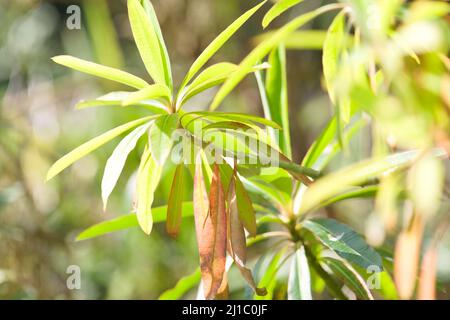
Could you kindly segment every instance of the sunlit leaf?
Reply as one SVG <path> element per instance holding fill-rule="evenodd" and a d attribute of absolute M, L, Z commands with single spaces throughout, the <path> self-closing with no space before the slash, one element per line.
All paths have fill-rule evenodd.
<path fill-rule="evenodd" d="M 162 60 L 163 64 L 166 84 L 172 92 L 173 88 L 173 85 L 171 69 L 171 65 L 169 55 L 165 43 L 161 30 L 154 8 L 150 0 L 140 0 L 142 5 L 146 12 L 149 19 L 153 26 L 153 28 L 157 35 L 160 47 Z"/>
<path fill-rule="evenodd" d="M 160 98 L 164 99 L 167 103 L 171 103 L 171 96 L 170 89 L 166 85 L 160 84 L 153 84 L 155 85 L 150 85 L 136 92 L 131 93 L 122 103 L 123 106 L 128 106 L 142 101 Z"/>
<path fill-rule="evenodd" d="M 216 112 L 199 111 L 194 111 L 196 112 L 191 112 L 185 115 L 193 115 L 200 116 L 207 119 L 212 118 L 212 119 L 216 118 L 229 120 L 232 121 L 240 121 L 246 123 L 257 123 L 272 127 L 274 128 L 281 129 L 280 125 L 270 120 L 260 117 L 252 115 L 241 113 Z"/>
<path fill-rule="evenodd" d="M 327 88 L 331 99 L 335 104 L 336 100 L 334 90 L 334 82 L 336 78 L 337 72 L 338 67 L 345 37 L 344 31 L 345 23 L 345 12 L 341 11 L 334 19 L 331 25 L 328 30 L 323 47 L 323 54 L 322 59 L 323 67 L 323 71 Z"/>
<path fill-rule="evenodd" d="M 197 268 L 193 273 L 181 278 L 177 283 L 174 288 L 165 291 L 159 296 L 158 300 L 176 300 L 182 298 L 187 292 L 193 288 L 199 283 L 201 279 L 201 275 L 200 268 Z"/>
<path fill-rule="evenodd" d="M 141 228 L 146 234 L 150 234 L 153 226 L 152 211 L 152 206 L 154 198 L 154 193 L 161 177 L 162 168 L 155 160 L 147 148 L 142 157 L 137 179 L 137 208 L 136 213 L 139 224 Z"/>
<path fill-rule="evenodd" d="M 85 73 L 124 84 L 137 89 L 141 89 L 149 85 L 148 83 L 142 79 L 126 72 L 109 67 L 101 65 L 70 56 L 63 55 L 61 56 L 57 56 L 52 58 L 53 61 L 59 64 L 76 70 Z"/>
<path fill-rule="evenodd" d="M 172 137 L 174 133 L 178 126 L 178 114 L 170 114 L 168 115 L 164 115 L 155 120 L 154 124 L 151 126 L 149 134 L 149 146 L 153 157 L 159 165 L 163 165 L 166 161 L 169 155 L 174 142 Z"/>
<path fill-rule="evenodd" d="M 382 270 L 383 267 L 381 258 L 378 253 L 367 244 L 361 236 L 347 226 L 332 219 L 325 219 L 321 218 L 317 219 L 308 220 L 303 223 L 303 227 L 310 231 L 325 245 L 334 251 L 343 258 L 364 268 L 375 266 Z"/>
<path fill-rule="evenodd" d="M 132 121 L 108 131 L 105 133 L 83 144 L 67 154 L 54 163 L 47 173 L 47 180 L 51 179 L 73 163 L 80 159 L 101 146 L 123 133 L 129 130 L 153 119 L 156 116 L 147 117 Z"/>
<path fill-rule="evenodd" d="M 195 61 L 190 68 L 181 86 L 180 90 L 182 90 L 184 87 L 210 59 L 230 38 L 261 6 L 267 1 L 265 0 L 242 15 L 225 29 L 222 33 L 217 36 L 200 55 Z"/>
<path fill-rule="evenodd" d="M 198 75 L 188 86 L 184 88 L 184 93 L 178 99 L 182 98 L 180 104 L 185 101 L 201 92 L 206 90 L 221 83 L 231 74 L 236 70 L 237 66 L 236 64 L 226 62 L 222 62 L 213 65 L 207 68 Z"/>
<path fill-rule="evenodd" d="M 289 37 L 283 42 L 286 49 L 291 50 L 322 50 L 326 35 L 326 31 L 318 30 L 304 30 L 302 31 L 298 31 L 291 33 Z M 251 41 L 256 45 L 271 37 L 275 31 L 270 31 L 257 36 Z"/>
<path fill-rule="evenodd" d="M 420 154 L 416 151 L 407 151 L 385 157 L 369 159 L 349 166 L 328 175 L 315 181 L 305 193 L 303 197 L 302 205 L 300 209 L 300 213 L 308 212 L 324 201 L 362 183 L 368 182 L 377 177 L 388 170 L 396 169 L 404 167 L 411 163 Z"/>
<path fill-rule="evenodd" d="M 288 300 L 312 300 L 311 285 L 311 280 L 309 268 L 307 259 L 305 255 L 305 251 L 303 245 L 298 249 L 297 249 L 292 259 L 291 265 L 289 273 L 288 288 Z"/>
<path fill-rule="evenodd" d="M 82 232 L 77 236 L 76 241 L 86 240 L 89 239 L 94 238 L 111 233 L 139 226 L 136 214 L 132 213 L 130 214 L 124 215 L 113 219 L 101 222 L 97 224 L 93 225 Z M 166 221 L 167 211 L 167 206 L 161 206 L 152 208 L 153 223 L 158 223 Z M 182 208 L 182 217 L 189 217 L 193 216 L 193 202 L 184 202 Z"/>
<path fill-rule="evenodd" d="M 268 300 L 272 299 L 274 286 L 276 282 L 276 276 L 278 272 L 283 258 L 285 254 L 285 248 L 277 252 L 272 256 L 270 261 L 266 268 L 263 271 L 263 275 L 258 283 L 258 288 L 266 288 L 268 294 L 261 296 L 255 294 L 254 297 L 255 300 Z"/>
<path fill-rule="evenodd" d="M 150 123 L 141 126 L 137 128 L 127 135 L 117 146 L 107 161 L 105 167 L 102 181 L 101 185 L 103 205 L 105 211 L 108 199 L 116 184 L 121 174 L 126 161 L 128 156 L 132 150 L 136 147 L 137 142 L 141 136 L 145 134 L 150 124 Z"/>
<path fill-rule="evenodd" d="M 132 92 L 117 91 L 119 92 L 111 92 L 102 96 L 101 96 L 94 100 L 80 101 L 75 106 L 76 109 L 81 109 L 97 107 L 106 106 L 116 106 L 120 107 L 123 105 L 123 101 L 129 97 Z M 145 101 L 141 101 L 132 105 L 135 106 L 143 107 L 152 112 L 156 114 L 164 114 L 168 112 L 167 107 L 162 102 L 155 99 L 150 99 Z"/>
<path fill-rule="evenodd" d="M 279 0 L 274 4 L 266 14 L 263 19 L 262 24 L 263 28 L 266 28 L 273 20 L 292 7 L 299 3 L 303 1 L 304 0 Z"/>
<path fill-rule="evenodd" d="M 281 126 L 283 130 L 279 136 L 279 143 L 281 151 L 289 158 L 291 158 L 291 148 L 289 122 L 288 103 L 287 81 L 286 66 L 286 53 L 283 45 L 280 45 L 270 53 L 268 60 L 271 67 L 267 70 L 265 86 L 270 111 L 269 118 Z"/>
<path fill-rule="evenodd" d="M 230 121 L 222 121 L 220 122 L 215 122 L 207 125 L 203 128 L 206 132 L 206 130 L 217 129 L 228 129 L 237 130 L 241 129 L 250 130 L 253 128 L 242 122 Z"/>
<path fill-rule="evenodd" d="M 281 28 L 251 51 L 251 53 L 240 63 L 237 71 L 227 79 L 215 97 L 210 107 L 210 110 L 215 110 L 225 98 L 252 69 L 256 64 L 260 61 L 274 48 L 280 43 L 284 41 L 291 33 L 319 15 L 330 10 L 336 9 L 336 5 L 328 5 L 302 15 L 293 20 Z"/>
<path fill-rule="evenodd" d="M 168 201 L 168 209 L 167 214 L 166 229 L 169 235 L 174 237 L 178 235 L 178 234 L 182 219 L 182 209 L 184 189 L 184 164 L 179 164 L 176 169 L 174 176 Z"/>
<path fill-rule="evenodd" d="M 128 0 L 128 10 L 131 27 L 135 41 L 146 69 L 155 82 L 161 84 L 171 85 L 170 83 L 166 83 L 166 79 L 161 48 L 158 36 L 154 26 L 147 16 L 146 12 L 138 0 Z"/>

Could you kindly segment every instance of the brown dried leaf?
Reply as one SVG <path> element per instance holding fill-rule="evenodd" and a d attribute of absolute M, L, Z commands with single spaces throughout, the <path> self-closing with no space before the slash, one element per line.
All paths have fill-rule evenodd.
<path fill-rule="evenodd" d="M 236 193 L 236 177 L 235 175 L 231 178 L 228 193 L 228 206 L 227 210 L 228 226 L 228 250 L 243 277 L 257 295 L 266 295 L 267 291 L 263 288 L 257 288 L 251 270 L 245 267 L 246 261 L 246 240 L 244 228 L 239 217 Z"/>
<path fill-rule="evenodd" d="M 422 261 L 421 270 L 419 278 L 419 284 L 417 296 L 418 300 L 436 300 L 436 278 L 437 256 L 437 251 L 435 246 L 431 246 L 426 251 Z"/>
<path fill-rule="evenodd" d="M 395 249 L 394 264 L 394 279 L 400 299 L 410 299 L 414 291 L 418 269 L 420 251 L 423 229 L 423 224 L 420 217 L 416 215 L 413 220 L 409 229 L 402 232 L 398 237 Z"/>

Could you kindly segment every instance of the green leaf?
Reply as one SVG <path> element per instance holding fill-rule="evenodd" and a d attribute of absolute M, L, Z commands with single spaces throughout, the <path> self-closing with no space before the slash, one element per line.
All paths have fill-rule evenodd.
<path fill-rule="evenodd" d="M 149 143 L 150 149 L 152 153 L 152 157 L 156 160 L 159 165 L 164 165 L 169 155 L 174 142 L 172 139 L 172 135 L 178 126 L 178 114 L 171 114 L 165 115 L 157 119 L 150 129 L 149 136 Z"/>
<path fill-rule="evenodd" d="M 49 170 L 47 174 L 47 181 L 51 179 L 73 163 L 80 159 L 121 134 L 150 120 L 155 118 L 155 116 L 149 116 L 147 117 L 132 121 L 110 130 L 103 134 L 83 144 L 70 152 L 55 162 Z"/>
<path fill-rule="evenodd" d="M 311 280 L 309 268 L 307 259 L 305 254 L 305 250 L 302 245 L 295 253 L 292 260 L 289 274 L 288 287 L 288 300 L 312 300 L 311 285 Z"/>
<path fill-rule="evenodd" d="M 122 103 L 123 106 L 127 106 L 135 104 L 143 101 L 152 99 L 163 98 L 166 102 L 170 104 L 171 100 L 171 94 L 170 90 L 166 85 L 162 84 L 153 84 L 155 85 L 150 85 L 136 92 L 131 93 Z"/>
<path fill-rule="evenodd" d="M 120 107 L 123 105 L 123 101 L 127 99 L 133 92 L 129 92 L 120 91 L 116 92 L 111 92 L 100 97 L 94 100 L 82 101 L 76 104 L 75 107 L 76 109 L 80 109 L 96 107 L 105 106 L 116 106 Z M 168 111 L 166 106 L 160 101 L 153 99 L 149 99 L 151 100 L 142 101 L 138 103 L 134 103 L 133 106 L 138 106 L 143 107 L 152 112 L 156 114 L 167 114 Z"/>
<path fill-rule="evenodd" d="M 128 10 L 131 27 L 135 41 L 146 69 L 156 83 L 170 85 L 170 83 L 166 83 L 166 79 L 162 55 L 161 54 L 161 48 L 157 33 L 152 23 L 148 18 L 146 12 L 138 0 L 128 0 Z"/>
<path fill-rule="evenodd" d="M 284 41 L 291 33 L 319 15 L 325 12 L 338 8 L 338 4 L 331 4 L 320 8 L 302 15 L 293 20 L 281 28 L 251 51 L 251 53 L 240 63 L 237 71 L 227 79 L 215 97 L 210 107 L 210 110 L 215 110 L 225 98 L 238 84 L 252 69 L 256 64 L 260 61 L 274 48 L 280 43 Z"/>
<path fill-rule="evenodd" d="M 334 258 L 324 257 L 322 260 L 331 270 L 333 273 L 343 280 L 347 287 L 355 293 L 358 298 L 368 300 L 373 300 L 373 297 L 365 281 L 362 276 L 358 274 L 356 270 L 349 264 Z"/>
<path fill-rule="evenodd" d="M 334 19 L 331 25 L 328 30 L 325 40 L 323 48 L 323 54 L 322 59 L 323 67 L 323 71 L 328 92 L 329 92 L 330 98 L 333 103 L 336 103 L 336 99 L 334 91 L 334 84 L 336 77 L 341 54 L 343 49 L 343 45 L 345 38 L 344 28 L 345 26 L 345 12 L 341 11 Z"/>
<path fill-rule="evenodd" d="M 263 19 L 262 24 L 263 28 L 266 28 L 273 20 L 292 7 L 299 3 L 303 1 L 304 0 L 279 0 L 274 4 L 266 14 Z"/>
<path fill-rule="evenodd" d="M 172 93 L 173 87 L 173 82 L 172 78 L 171 65 L 169 56 L 161 30 L 154 8 L 152 4 L 149 0 L 141 0 L 143 6 L 152 24 L 158 38 L 164 70 L 166 84 L 169 88 Z"/>
<path fill-rule="evenodd" d="M 60 56 L 56 56 L 52 58 L 54 62 L 81 72 L 85 73 L 124 84 L 137 89 L 141 89 L 149 85 L 148 83 L 142 79 L 126 72 L 109 67 L 94 63 L 70 56 L 66 55 L 62 55 Z"/>
<path fill-rule="evenodd" d="M 279 138 L 279 143 L 281 151 L 289 158 L 291 158 L 291 148 L 289 124 L 288 101 L 286 66 L 286 53 L 283 45 L 280 45 L 270 53 L 268 61 L 271 67 L 267 71 L 266 76 L 265 89 L 267 93 L 268 104 L 271 113 L 265 117 L 279 124 L 283 130 Z"/>
<path fill-rule="evenodd" d="M 319 204 L 341 193 L 361 184 L 373 181 L 373 179 L 390 170 L 401 168 L 408 165 L 419 156 L 418 152 L 413 150 L 395 154 L 386 157 L 378 158 L 372 158 L 349 166 L 316 180 L 306 191 L 303 197 L 300 213 L 304 213 L 314 209 Z"/>
<path fill-rule="evenodd" d="M 264 271 L 264 273 L 259 282 L 258 285 L 259 288 L 266 288 L 267 292 L 265 296 L 254 295 L 254 300 L 268 300 L 272 299 L 273 295 L 273 291 L 276 281 L 276 275 L 278 272 L 282 262 L 282 259 L 285 253 L 285 249 L 282 249 L 274 254 L 271 259 L 267 267 Z"/>
<path fill-rule="evenodd" d="M 289 37 L 284 40 L 284 44 L 287 50 L 322 50 L 326 35 L 326 31 L 318 30 L 305 30 L 303 31 L 298 31 L 291 33 Z M 274 31 L 270 31 L 262 34 L 254 38 L 252 42 L 256 45 L 271 37 L 274 33 Z"/>
<path fill-rule="evenodd" d="M 248 123 L 252 124 L 257 123 L 272 127 L 278 129 L 282 128 L 276 123 L 270 120 L 260 117 L 247 114 L 239 113 L 216 112 L 200 111 L 196 111 L 195 112 L 191 112 L 182 116 L 189 115 L 196 115 L 206 119 L 224 119 L 234 121 L 240 121 L 244 123 Z"/>
<path fill-rule="evenodd" d="M 266 1 L 265 0 L 259 4 L 246 12 L 231 24 L 211 42 L 208 46 L 200 55 L 195 61 L 190 68 L 181 86 L 180 92 L 185 86 L 209 60 L 230 38 Z"/>
<path fill-rule="evenodd" d="M 236 175 L 235 183 L 236 193 L 236 198 L 238 210 L 239 217 L 244 227 L 249 233 L 250 235 L 255 236 L 257 231 L 256 228 L 256 219 L 255 212 L 253 208 L 252 202 L 239 177 Z"/>
<path fill-rule="evenodd" d="M 121 174 L 126 161 L 128 156 L 132 150 L 136 147 L 137 142 L 141 136 L 145 134 L 151 123 L 147 123 L 135 129 L 124 138 L 117 146 L 107 161 L 105 167 L 102 181 L 101 185 L 103 205 L 105 211 L 108 199 L 116 184 Z"/>
<path fill-rule="evenodd" d="M 178 235 L 182 219 L 182 209 L 184 189 L 184 164 L 182 163 L 177 166 L 171 188 L 168 201 L 168 205 L 166 227 L 168 234 L 174 237 Z"/>
<path fill-rule="evenodd" d="M 210 88 L 220 84 L 224 82 L 229 76 L 233 72 L 237 69 L 237 65 L 230 63 L 226 62 L 222 62 L 213 65 L 207 68 L 202 72 L 193 80 L 189 86 L 185 87 L 183 92 L 180 91 L 180 95 L 177 100 L 180 106 L 189 99 L 194 96 Z"/>
<path fill-rule="evenodd" d="M 367 186 L 369 187 L 356 188 L 354 189 L 334 197 L 321 204 L 320 203 L 320 207 L 328 206 L 328 205 L 345 200 L 351 199 L 364 198 L 370 198 L 375 197 L 380 187 L 376 186 Z"/>
<path fill-rule="evenodd" d="M 110 220 L 101 222 L 92 226 L 88 228 L 82 232 L 77 236 L 76 241 L 86 240 L 129 228 L 138 227 L 139 225 L 135 212 L 130 214 L 124 215 Z M 152 208 L 152 212 L 153 222 L 156 223 L 164 222 L 166 219 L 167 210 L 167 206 L 158 207 Z M 193 202 L 184 202 L 182 207 L 183 217 L 189 217 L 193 216 Z"/>
<path fill-rule="evenodd" d="M 317 139 L 314 142 L 309 149 L 302 162 L 304 166 L 312 168 L 317 168 L 316 164 L 319 158 L 325 153 L 325 149 L 332 143 L 336 135 L 336 119 L 334 116 Z"/>
<path fill-rule="evenodd" d="M 222 122 L 217 122 L 209 124 L 204 127 L 203 126 L 203 130 L 220 129 L 229 129 L 236 130 L 241 129 L 250 130 L 253 128 L 243 123 L 234 121 L 220 121 Z"/>
<path fill-rule="evenodd" d="M 178 281 L 175 287 L 164 292 L 159 296 L 158 300 L 176 300 L 181 298 L 191 289 L 199 283 L 201 279 L 201 274 L 199 266 L 193 273 L 182 278 Z"/>
<path fill-rule="evenodd" d="M 149 235 L 151 232 L 153 224 L 152 213 L 152 206 L 154 198 L 154 193 L 161 177 L 162 167 L 156 162 L 148 149 L 146 149 L 142 157 L 141 164 L 138 171 L 137 182 L 137 209 L 136 211 L 137 219 L 142 230 Z"/>
<path fill-rule="evenodd" d="M 340 256 L 347 260 L 365 268 L 372 266 L 378 266 L 381 271 L 383 267 L 381 258 L 377 252 L 367 244 L 361 236 L 347 226 L 332 219 L 312 219 L 304 222 L 303 227 L 310 231 L 325 245 L 334 251 Z"/>

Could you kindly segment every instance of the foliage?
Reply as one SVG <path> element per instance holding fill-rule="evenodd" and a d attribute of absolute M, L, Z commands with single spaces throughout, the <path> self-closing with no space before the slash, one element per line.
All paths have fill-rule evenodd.
<path fill-rule="evenodd" d="M 374 295 L 367 283 L 371 268 L 386 279 L 377 293 L 387 298 L 392 296 L 392 284 L 385 268 L 384 257 L 348 226 L 333 219 L 313 217 L 313 213 L 342 200 L 365 197 L 375 197 L 376 210 L 387 231 L 401 230 L 394 256 L 394 278 L 399 297 L 407 299 L 413 297 L 424 225 L 448 220 L 447 215 L 439 212 L 442 205 L 445 180 L 444 160 L 449 154 L 448 48 L 449 30 L 442 17 L 449 12 L 449 5 L 441 2 L 368 1 L 350 0 L 326 5 L 303 14 L 260 38 L 255 48 L 238 64 L 222 62 L 206 66 L 212 57 L 248 19 L 252 17 L 267 1 L 262 2 L 243 14 L 213 40 L 194 62 L 176 91 L 173 83 L 169 56 L 151 1 L 128 0 L 129 19 L 135 42 L 153 84 L 126 72 L 67 56 L 54 57 L 54 61 L 70 68 L 130 86 L 138 91 L 111 93 L 81 107 L 120 105 L 124 107 L 143 107 L 150 114 L 115 128 L 80 146 L 56 162 L 47 174 L 50 179 L 75 162 L 114 138 L 132 130 L 118 145 L 107 162 L 102 182 L 104 208 L 129 155 L 143 136 L 147 138 L 137 174 L 135 213 L 90 228 L 79 235 L 79 241 L 138 225 L 149 235 L 154 223 L 166 219 L 166 231 L 175 238 L 179 233 L 183 216 L 194 215 L 200 260 L 200 272 L 182 279 L 174 289 L 165 293 L 161 298 L 179 298 L 201 279 L 203 296 L 208 299 L 228 296 L 227 255 L 258 298 L 273 298 L 281 281 L 280 271 L 286 261 L 290 261 L 289 276 L 282 296 L 291 299 L 311 299 L 316 282 L 323 281 L 330 296 L 340 299 L 352 298 L 373 299 Z M 324 81 L 334 112 L 333 118 L 311 146 L 301 164 L 293 162 L 289 113 L 286 49 L 292 48 L 285 43 L 302 26 L 323 14 L 339 10 L 322 40 Z M 215 111 L 229 94 L 246 76 L 255 73 L 265 118 L 246 114 Z M 347 152 L 352 137 L 368 126 L 372 131 L 367 143 L 373 145 L 370 158 L 336 170 L 326 168 L 332 159 Z M 282 249 L 275 245 L 269 249 L 271 261 L 256 263 L 262 276 L 247 267 L 246 246 L 270 237 L 260 232 L 268 221 L 284 230 L 273 235 L 280 239 Z M 166 207 L 153 208 L 154 193 L 161 181 L 162 173 L 180 144 L 178 131 L 193 147 L 179 155 Z M 205 90 L 221 85 L 208 111 L 187 111 L 183 108 L 188 101 Z M 264 28 L 290 8 L 302 5 L 301 1 L 279 0 L 267 13 L 263 20 Z M 267 162 L 249 143 L 250 138 L 255 140 L 279 160 L 276 165 Z M 192 204 L 185 202 L 183 191 L 187 181 L 187 170 L 192 178 Z M 266 212 L 259 221 L 255 213 L 268 203 L 275 210 L 275 218 Z M 226 148 L 226 156 L 215 154 L 210 158 L 210 148 Z M 413 209 L 408 215 L 399 209 L 401 203 L 412 203 Z M 414 262 L 406 261 L 405 251 L 414 252 Z M 223 146 L 218 142 L 231 139 L 234 144 Z M 384 216 L 386 206 L 392 208 L 390 217 Z M 310 47 L 318 47 L 314 39 Z"/>

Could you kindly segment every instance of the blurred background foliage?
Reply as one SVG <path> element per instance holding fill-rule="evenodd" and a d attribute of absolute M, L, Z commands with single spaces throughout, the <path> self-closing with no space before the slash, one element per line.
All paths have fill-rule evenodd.
<path fill-rule="evenodd" d="M 145 72 L 133 41 L 127 16 L 126 1 L 89 0 L 75 1 L 0 0 L 0 299 L 153 299 L 176 284 L 177 280 L 197 269 L 198 261 L 193 219 L 184 219 L 182 231 L 176 240 L 167 236 L 163 225 L 158 225 L 149 238 L 138 228 L 87 241 L 75 242 L 76 235 L 89 225 L 131 212 L 133 200 L 131 192 L 134 181 L 134 172 L 140 160 L 137 151 L 131 154 L 118 187 L 111 197 L 108 211 L 102 212 L 100 185 L 104 164 L 112 151 L 113 143 L 86 157 L 49 183 L 45 182 L 46 171 L 55 160 L 84 141 L 119 124 L 136 117 L 137 109 L 97 108 L 74 111 L 73 106 L 82 99 L 94 98 L 110 91 L 122 89 L 116 85 L 57 66 L 49 58 L 59 54 L 67 54 L 114 67 L 145 77 Z M 248 0 L 153 0 L 173 64 L 174 82 L 180 83 L 190 64 L 214 37 L 239 15 L 256 3 Z M 298 163 L 332 114 L 332 108 L 327 94 L 323 88 L 321 52 L 316 50 L 288 50 L 289 96 L 293 157 Z M 352 200 L 325 208 L 327 214 L 347 223 L 368 237 L 369 241 L 378 246 L 377 233 L 382 225 L 373 215 L 375 202 L 367 200 Z M 262 33 L 260 11 L 212 60 L 238 62 L 252 49 L 256 36 Z M 262 109 L 254 77 L 249 77 L 220 108 L 227 111 L 247 112 L 262 115 Z M 450 277 L 450 237 L 447 231 L 439 245 L 438 281 L 439 297 L 449 299 Z M 371 155 L 371 147 L 363 142 L 370 133 L 364 130 L 353 139 L 347 152 L 339 156 L 329 167 L 340 167 Z M 272 28 L 277 28 L 299 14 L 323 5 L 327 1 L 306 1 L 303 5 L 295 8 L 273 23 Z M 66 284 L 68 265 L 80 265 L 83 285 L 80 290 L 68 290 Z M 80 6 L 82 11 L 81 30 L 69 30 L 66 25 L 67 7 L 74 4 Z M 155 206 L 167 203 L 173 168 L 166 171 L 157 193 Z M 211 89 L 189 103 L 192 109 L 206 108 L 216 89 Z M 307 25 L 305 29 L 326 30 L 334 15 L 324 15 Z M 230 278 L 234 289 L 245 288 L 243 281 L 231 271 Z M 265 248 L 261 246 L 250 249 L 250 257 L 258 257 Z M 237 290 L 230 297 L 239 298 L 248 297 L 248 290 Z M 387 238 L 384 242 L 394 244 L 394 239 Z M 186 297 L 195 298 L 195 289 Z"/>

